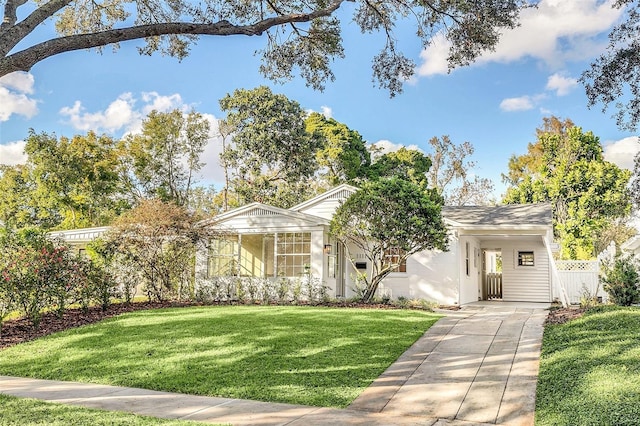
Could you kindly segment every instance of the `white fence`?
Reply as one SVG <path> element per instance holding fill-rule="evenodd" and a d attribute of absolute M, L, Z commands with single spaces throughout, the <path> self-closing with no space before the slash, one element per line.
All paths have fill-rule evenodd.
<path fill-rule="evenodd" d="M 586 296 L 594 297 L 599 297 L 603 302 L 607 302 L 607 295 L 600 284 L 599 277 L 599 261 L 562 260 L 564 261 L 556 261 L 556 265 L 559 276 L 568 298 L 570 304 L 579 304 L 581 297 Z M 554 296 L 559 298 L 559 294 Z"/>

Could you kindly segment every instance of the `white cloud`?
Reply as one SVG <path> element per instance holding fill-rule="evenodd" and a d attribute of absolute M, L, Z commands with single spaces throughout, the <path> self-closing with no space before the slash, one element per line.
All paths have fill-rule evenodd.
<path fill-rule="evenodd" d="M 533 98 L 529 96 L 520 96 L 522 97 L 508 98 L 503 100 L 500 104 L 500 110 L 511 112 L 512 111 L 522 111 L 534 109 L 535 105 Z"/>
<path fill-rule="evenodd" d="M 28 158 L 24 152 L 25 145 L 25 141 L 17 141 L 13 142 L 10 142 L 6 144 L 0 144 L 0 164 L 11 165 L 24 164 Z"/>
<path fill-rule="evenodd" d="M 153 110 L 161 112 L 167 112 L 174 109 L 179 109 L 185 111 L 189 109 L 189 105 L 185 104 L 179 94 L 164 96 L 154 92 L 143 92 L 140 97 L 143 105 L 138 106 L 139 101 L 132 93 L 128 92 L 122 94 L 115 100 L 109 104 L 105 110 L 94 112 L 87 112 L 80 101 L 76 101 L 72 107 L 63 107 L 60 111 L 61 115 L 68 117 L 69 123 L 78 130 L 114 133 L 118 132 L 131 133 L 140 133 L 143 119 Z"/>
<path fill-rule="evenodd" d="M 18 114 L 30 119 L 38 113 L 37 102 L 35 99 L 29 97 L 34 91 L 34 79 L 33 75 L 23 72 L 14 72 L 0 78 L 0 122 L 9 120 L 12 114 Z"/>
<path fill-rule="evenodd" d="M 451 45 L 442 34 L 437 34 L 426 48 L 421 51 L 420 56 L 423 62 L 419 65 L 416 73 L 420 76 L 426 76 L 440 74 L 446 74 L 448 71 L 448 67 L 447 58 L 449 54 L 449 49 Z"/>
<path fill-rule="evenodd" d="M 147 104 L 142 110 L 143 115 L 148 115 L 151 111 L 155 110 L 159 112 L 168 112 L 175 109 L 180 109 L 184 110 L 188 109 L 188 105 L 184 104 L 183 100 L 179 94 L 175 94 L 167 96 L 163 96 L 154 91 L 155 92 L 143 92 L 141 96 L 143 101 Z"/>
<path fill-rule="evenodd" d="M 333 114 L 332 108 L 331 108 L 327 106 L 321 106 L 321 114 L 325 116 L 326 119 L 332 118 Z"/>
<path fill-rule="evenodd" d="M 547 90 L 556 91 L 556 96 L 565 96 L 578 85 L 577 79 L 564 76 L 560 73 L 555 73 L 549 77 L 547 83 L 546 88 Z"/>
<path fill-rule="evenodd" d="M 637 136 L 630 137 L 604 144 L 604 159 L 615 164 L 622 168 L 633 170 L 634 166 L 634 159 L 637 153 L 640 152 L 640 142 Z"/>
<path fill-rule="evenodd" d="M 0 78 L 0 85 L 26 94 L 33 94 L 34 90 L 34 78 L 32 74 L 24 72 L 13 72 Z"/>
<path fill-rule="evenodd" d="M 520 26 L 513 29 L 504 31 L 495 51 L 486 53 L 475 62 L 479 64 L 493 62 L 508 63 L 527 57 L 535 58 L 554 68 L 560 68 L 566 61 L 592 58 L 594 54 L 603 50 L 606 46 L 596 38 L 610 29 L 622 14 L 622 10 L 611 7 L 613 0 L 602 2 L 598 0 L 541 0 L 536 8 L 526 9 L 521 13 Z M 447 70 L 446 60 L 450 45 L 441 35 L 433 44 L 424 49 L 420 56 L 423 60 L 417 71 L 419 75 L 426 76 L 436 74 L 445 74 Z"/>
<path fill-rule="evenodd" d="M 203 114 L 203 117 L 207 119 L 210 123 L 211 127 L 209 135 L 209 140 L 200 158 L 201 161 L 205 164 L 200 172 L 200 184 L 224 183 L 224 171 L 220 163 L 220 155 L 222 151 L 222 139 L 218 132 L 218 119 L 214 116 L 210 114 Z"/>

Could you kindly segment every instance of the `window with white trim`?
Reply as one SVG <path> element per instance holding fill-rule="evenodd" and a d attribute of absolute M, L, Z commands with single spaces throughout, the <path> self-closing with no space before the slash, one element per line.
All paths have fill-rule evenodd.
<path fill-rule="evenodd" d="M 297 277 L 309 273 L 311 258 L 311 233 L 307 232 L 302 232 L 298 233 L 283 233 L 277 235 L 277 275 L 287 277 Z"/>
<path fill-rule="evenodd" d="M 518 255 L 517 258 L 518 262 L 518 266 L 535 266 L 534 252 L 532 251 L 518 251 Z"/>

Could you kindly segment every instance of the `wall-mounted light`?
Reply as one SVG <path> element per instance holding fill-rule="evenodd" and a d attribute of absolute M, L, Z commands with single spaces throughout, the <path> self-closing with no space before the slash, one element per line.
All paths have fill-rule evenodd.
<path fill-rule="evenodd" d="M 325 244 L 324 246 L 324 250 L 323 250 L 325 254 L 331 254 L 332 246 L 331 244 Z"/>

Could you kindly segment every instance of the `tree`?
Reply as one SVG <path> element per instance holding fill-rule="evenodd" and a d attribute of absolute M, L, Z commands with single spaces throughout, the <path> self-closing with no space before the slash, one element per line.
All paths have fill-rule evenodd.
<path fill-rule="evenodd" d="M 70 139 L 44 133 L 38 134 L 31 130 L 25 146 L 25 152 L 28 157 L 28 164 L 32 165 L 32 175 L 36 185 L 36 191 L 42 197 L 52 197 L 54 202 L 60 207 L 63 220 L 59 227 L 65 229 L 89 226 L 105 225 L 112 219 L 119 209 L 127 206 L 118 206 L 112 197 L 120 190 L 117 172 L 117 157 L 114 140 L 107 136 L 98 136 L 93 131 L 86 135 L 77 135 Z"/>
<path fill-rule="evenodd" d="M 117 48 L 122 41 L 144 39 L 146 44 L 138 50 L 143 54 L 151 54 L 158 51 L 181 59 L 186 56 L 199 35 L 222 36 L 236 35 L 255 36 L 266 34 L 266 45 L 262 52 L 261 73 L 274 80 L 291 79 L 296 69 L 311 87 L 321 89 L 325 81 L 334 79 L 329 65 L 333 59 L 344 57 L 340 22 L 336 13 L 347 0 L 266 0 L 249 2 L 245 0 L 211 0 L 204 2 L 175 2 L 159 0 L 137 1 L 131 6 L 123 1 L 54 0 L 33 4 L 24 0 L 2 0 L 4 13 L 0 31 L 0 76 L 16 71 L 27 71 L 40 61 L 58 54 L 79 49 L 100 48 L 111 45 Z M 353 0 L 353 19 L 363 32 L 382 31 L 386 36 L 384 45 L 373 61 L 374 81 L 393 95 L 401 90 L 401 86 L 414 72 L 415 65 L 399 51 L 393 32 L 396 23 L 407 16 L 413 17 L 417 36 L 424 45 L 429 44 L 432 36 L 441 31 L 451 43 L 448 60 L 451 68 L 469 64 L 482 53 L 495 48 L 502 30 L 516 27 L 520 10 L 529 5 L 527 0 L 474 1 L 466 0 L 452 2 L 387 0 L 383 1 Z M 32 45 L 28 35 L 54 17 L 58 36 Z"/>
<path fill-rule="evenodd" d="M 376 180 L 384 178 L 396 177 L 426 188 L 428 183 L 426 174 L 431 166 L 431 161 L 429 157 L 417 150 L 402 147 L 398 150 L 382 154 L 378 156 L 369 168 L 368 177 L 371 180 Z"/>
<path fill-rule="evenodd" d="M 339 122 L 332 118 L 327 118 L 317 112 L 313 112 L 305 119 L 306 130 L 310 133 L 319 135 L 322 145 L 316 153 L 316 159 L 329 185 L 333 186 L 345 183 L 356 183 L 357 180 L 365 178 L 371 162 L 370 154 L 362 137 L 358 132 L 350 129 L 344 124 Z"/>
<path fill-rule="evenodd" d="M 118 160 L 114 140 L 106 136 L 99 136 L 92 132 L 85 135 L 77 135 L 70 139 L 44 133 L 37 134 L 32 129 L 26 141 L 25 150 L 27 157 L 26 165 L 5 166 L 0 169 L 0 216 L 11 227 L 35 226 L 66 229 L 87 226 L 98 226 L 107 224 L 124 209 L 128 208 L 127 204 L 119 201 L 116 196 L 120 190 L 120 181 L 116 171 Z"/>
<path fill-rule="evenodd" d="M 541 138 L 548 134 L 557 134 L 566 138 L 568 130 L 576 126 L 568 117 L 563 121 L 556 117 L 543 117 L 543 124 L 541 128 L 536 129 L 537 141 L 534 143 L 529 143 L 527 153 L 519 156 L 512 155 L 508 164 L 508 175 L 502 174 L 502 178 L 503 182 L 511 186 L 517 186 L 528 176 L 536 173 L 543 165 L 543 160 L 544 156 Z"/>
<path fill-rule="evenodd" d="M 508 188 L 507 193 L 503 201 L 507 203 L 525 203 L 552 202 L 555 237 L 559 239 L 562 247 L 561 257 L 573 259 L 588 259 L 596 256 L 595 245 L 607 245 L 598 238 L 619 219 L 628 216 L 631 206 L 628 185 L 630 173 L 604 160 L 601 146 L 598 138 L 590 132 L 584 133 L 581 128 L 573 126 L 564 132 L 539 132 L 537 142 L 529 147 L 536 147 L 534 151 L 530 148 L 528 164 L 535 168 L 519 179 L 519 183 Z M 523 163 L 514 160 L 510 165 Z"/>
<path fill-rule="evenodd" d="M 221 110 L 227 113 L 225 123 L 233 129 L 232 136 L 233 141 L 223 153 L 223 162 L 233 168 L 232 186 L 242 203 L 257 201 L 286 208 L 295 204 L 306 196 L 310 185 L 309 181 L 317 169 L 315 153 L 321 145 L 317 136 L 307 132 L 305 125 L 305 112 L 299 104 L 280 94 L 274 94 L 266 85 L 251 90 L 239 89 L 220 100 Z"/>
<path fill-rule="evenodd" d="M 431 157 L 431 166 L 428 172 L 429 184 L 438 190 L 444 198 L 445 204 L 458 206 L 467 205 L 483 205 L 488 203 L 494 186 L 490 179 L 480 177 L 475 175 L 470 179 L 470 173 L 477 163 L 468 159 L 475 152 L 472 144 L 466 141 L 459 145 L 454 144 L 445 134 L 441 139 L 436 136 L 429 140 L 432 152 Z"/>
<path fill-rule="evenodd" d="M 134 200 L 157 197 L 165 201 L 170 201 L 180 205 L 187 205 L 189 193 L 195 180 L 195 174 L 205 165 L 199 160 L 209 138 L 210 123 L 200 114 L 193 111 L 187 114 L 176 109 L 167 113 L 152 111 L 142 123 L 142 134 L 128 135 L 121 143 L 121 174 L 128 190 Z"/>
<path fill-rule="evenodd" d="M 442 199 L 435 190 L 426 190 L 414 183 L 395 177 L 365 183 L 338 208 L 330 224 L 330 233 L 339 241 L 345 245 L 349 259 L 355 264 L 355 251 L 362 253 L 371 265 L 370 273 L 359 275 L 365 287 L 363 298 L 365 302 L 371 301 L 380 284 L 386 276 L 412 255 L 420 251 L 431 249 L 447 250 L 447 230 L 441 216 Z M 398 255 L 393 257 L 387 256 L 392 251 Z"/>
<path fill-rule="evenodd" d="M 617 0 L 613 3 L 613 7 L 625 9 L 625 15 L 626 19 L 616 26 L 609 34 L 609 45 L 603 54 L 599 56 L 581 76 L 580 81 L 585 87 L 590 108 L 598 103 L 603 103 L 603 113 L 613 102 L 617 111 L 614 115 L 619 129 L 635 130 L 640 120 L 640 3 L 630 0 Z"/>
<path fill-rule="evenodd" d="M 132 275 L 141 274 L 149 298 L 156 301 L 162 301 L 175 296 L 181 298 L 189 293 L 193 272 L 193 259 L 196 247 L 209 241 L 214 235 L 210 227 L 201 227 L 197 225 L 199 218 L 181 206 L 156 199 L 142 201 L 138 206 L 119 217 L 107 235 L 105 245 L 102 251 L 105 258 L 111 258 L 110 254 L 118 253 L 117 259 L 128 267 Z"/>

